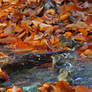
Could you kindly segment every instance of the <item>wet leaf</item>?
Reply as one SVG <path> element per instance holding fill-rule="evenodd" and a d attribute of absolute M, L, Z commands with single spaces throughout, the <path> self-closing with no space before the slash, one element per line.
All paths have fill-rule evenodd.
<path fill-rule="evenodd" d="M 16 86 L 13 86 L 13 87 L 6 90 L 6 92 L 23 92 L 22 89 Z"/>

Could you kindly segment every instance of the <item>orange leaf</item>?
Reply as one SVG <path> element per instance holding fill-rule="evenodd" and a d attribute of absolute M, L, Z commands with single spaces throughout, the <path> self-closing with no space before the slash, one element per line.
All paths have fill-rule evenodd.
<path fill-rule="evenodd" d="M 90 58 L 92 57 L 92 49 L 87 49 L 81 54 L 84 55 L 85 55 Z"/>
<path fill-rule="evenodd" d="M 67 82 L 63 81 L 60 81 L 56 83 L 56 89 L 62 90 L 59 92 L 75 92 L 75 90 L 70 86 L 69 85 Z M 57 92 L 58 92 L 58 91 L 57 90 Z"/>
<path fill-rule="evenodd" d="M 88 25 L 92 24 L 92 15 L 90 15 L 89 17 L 88 15 L 86 22 Z"/>
<path fill-rule="evenodd" d="M 64 36 L 67 38 L 73 37 L 71 36 L 74 35 L 70 32 L 65 32 Z"/>
<path fill-rule="evenodd" d="M 92 89 L 88 89 L 87 87 L 83 86 L 76 86 L 75 88 L 74 86 L 75 92 L 92 92 Z"/>
<path fill-rule="evenodd" d="M 9 80 L 7 73 L 0 68 L 0 76 L 5 79 L 8 80 Z"/>
<path fill-rule="evenodd" d="M 25 49 L 23 48 L 27 49 L 25 48 L 30 48 L 31 46 L 27 43 L 20 41 L 17 42 L 13 45 L 17 48 Z"/>
<path fill-rule="evenodd" d="M 6 90 L 6 92 L 23 92 L 21 88 L 14 86 L 13 87 Z"/>
<path fill-rule="evenodd" d="M 78 30 L 82 33 L 82 34 L 85 38 L 88 34 L 87 30 L 82 28 Z"/>

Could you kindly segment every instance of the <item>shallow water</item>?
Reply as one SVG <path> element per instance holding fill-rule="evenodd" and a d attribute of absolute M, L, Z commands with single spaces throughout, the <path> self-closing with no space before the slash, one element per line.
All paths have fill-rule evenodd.
<path fill-rule="evenodd" d="M 66 69 L 71 72 L 71 76 L 74 81 L 73 81 L 72 85 L 84 85 L 89 87 L 92 86 L 92 63 L 90 62 L 82 61 L 72 60 L 71 66 L 70 67 L 69 63 L 59 65 L 60 66 L 56 65 L 60 68 L 53 70 L 55 71 L 48 69 L 51 67 L 51 63 L 46 63 L 38 66 L 32 67 L 34 68 L 30 67 L 27 67 L 22 70 L 11 73 L 10 73 L 9 77 L 10 76 L 12 80 L 12 83 L 21 87 L 28 86 L 30 86 L 34 84 L 42 84 L 46 82 L 53 82 L 57 81 L 57 77 L 59 74 L 59 69 L 64 68 L 62 69 Z M 69 60 L 67 61 L 69 62 Z"/>
<path fill-rule="evenodd" d="M 53 70 L 51 70 L 52 65 L 52 61 L 51 57 L 52 53 L 45 55 L 40 56 L 40 59 L 38 54 L 37 56 L 34 55 L 32 56 L 28 55 L 24 56 L 20 55 L 15 58 L 11 59 L 12 61 L 10 63 L 14 62 L 14 63 L 7 66 L 4 66 L 4 69 L 8 71 L 10 79 L 11 79 L 12 84 L 20 87 L 28 87 L 26 86 L 32 87 L 36 85 L 38 85 L 42 84 L 46 82 L 50 82 L 54 83 L 54 82 L 58 81 L 57 78 L 59 74 L 60 69 L 64 69 L 68 71 L 70 74 L 70 76 L 73 80 L 71 84 L 69 84 L 73 86 L 78 85 L 84 85 L 90 87 L 92 86 L 92 59 L 83 59 L 78 57 L 80 56 L 76 53 L 69 52 L 62 54 L 59 53 L 57 54 L 54 54 L 59 57 L 58 61 L 56 65 L 56 68 Z M 19 63 L 20 61 L 20 65 Z"/>

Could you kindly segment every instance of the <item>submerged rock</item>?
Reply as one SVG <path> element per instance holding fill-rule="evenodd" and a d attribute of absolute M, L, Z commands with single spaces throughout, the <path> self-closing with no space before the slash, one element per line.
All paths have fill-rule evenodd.
<path fill-rule="evenodd" d="M 60 73 L 57 77 L 58 81 L 63 81 L 61 80 L 66 81 L 68 81 L 66 82 L 72 83 L 73 80 L 71 76 L 70 77 L 70 73 L 66 70 L 64 69 L 60 69 L 59 73 Z"/>

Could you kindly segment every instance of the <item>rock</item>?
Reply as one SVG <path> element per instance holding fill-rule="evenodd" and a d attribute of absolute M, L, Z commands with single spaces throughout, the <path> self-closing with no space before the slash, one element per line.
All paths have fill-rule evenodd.
<path fill-rule="evenodd" d="M 61 80 L 66 81 L 68 81 L 66 82 L 72 83 L 73 79 L 71 78 L 70 74 L 67 70 L 63 69 L 60 69 L 59 73 L 60 73 L 57 78 L 58 80 L 59 81 L 63 81 Z"/>

